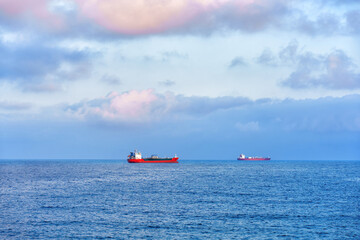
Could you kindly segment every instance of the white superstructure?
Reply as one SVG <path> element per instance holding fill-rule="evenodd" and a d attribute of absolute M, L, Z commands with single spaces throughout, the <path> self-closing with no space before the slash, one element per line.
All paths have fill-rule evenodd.
<path fill-rule="evenodd" d="M 141 152 L 140 152 L 136 150 L 135 151 L 130 153 L 129 158 L 134 159 L 142 159 L 142 157 Z"/>

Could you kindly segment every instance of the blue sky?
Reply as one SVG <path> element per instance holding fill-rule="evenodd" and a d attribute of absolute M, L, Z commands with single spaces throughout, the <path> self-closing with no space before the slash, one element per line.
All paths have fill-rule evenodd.
<path fill-rule="evenodd" d="M 258 0 L 191 0 L 147 1 L 143 0 L 125 1 L 46 0 L 0 1 L 0 159 L 61 159 L 88 158 L 124 159 L 135 147 L 146 154 L 171 155 L 175 153 L 183 159 L 235 159 L 240 154 L 270 156 L 274 159 L 360 160 L 360 2 L 353 0 L 342 1 Z"/>

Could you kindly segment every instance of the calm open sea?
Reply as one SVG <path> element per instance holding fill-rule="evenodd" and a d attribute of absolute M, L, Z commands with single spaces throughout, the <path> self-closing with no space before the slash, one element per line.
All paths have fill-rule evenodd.
<path fill-rule="evenodd" d="M 92 160 L 64 161 L 2 161 L 0 163 L 0 239 L 7 239 L 161 239 L 360 239 L 360 161 L 280 161 L 258 162 L 222 161 L 182 161 L 178 164 L 129 164 L 124 161 L 96 161 Z"/>

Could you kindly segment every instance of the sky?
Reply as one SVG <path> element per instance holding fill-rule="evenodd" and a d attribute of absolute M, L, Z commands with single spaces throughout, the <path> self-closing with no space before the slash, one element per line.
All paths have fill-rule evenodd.
<path fill-rule="evenodd" d="M 277 160 L 360 160 L 360 1 L 354 0 L 117 0 L 0 0 L 0 159 L 125 159 L 129 152 L 138 149 L 145 155 L 171 156 L 176 153 L 181 159 L 234 160 L 242 153 L 249 156 L 269 156 Z"/>

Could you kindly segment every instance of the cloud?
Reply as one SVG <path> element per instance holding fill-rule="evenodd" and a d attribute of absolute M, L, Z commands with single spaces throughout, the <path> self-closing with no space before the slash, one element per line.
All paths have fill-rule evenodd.
<path fill-rule="evenodd" d="M 164 61 L 168 61 L 172 59 L 188 59 L 188 55 L 186 54 L 182 54 L 176 51 L 166 51 L 161 54 L 162 56 L 162 60 Z"/>
<path fill-rule="evenodd" d="M 28 29 L 44 31 L 61 37 L 88 37 L 97 39 L 102 38 L 112 39 L 164 34 L 185 34 L 208 35 L 214 32 L 232 31 L 255 32 L 263 31 L 269 28 L 274 28 L 287 31 L 298 31 L 313 36 L 318 35 L 349 34 L 358 33 L 358 25 L 352 22 L 358 18 L 354 8 L 347 13 L 337 15 L 326 10 L 325 6 L 335 7 L 339 4 L 348 8 L 355 6 L 359 3 L 355 0 L 341 1 L 335 1 L 310 2 L 314 8 L 318 7 L 320 13 L 316 16 L 311 15 L 302 6 L 301 1 L 297 0 L 288 1 L 284 0 L 219 0 L 215 1 L 209 0 L 154 0 L 150 1 L 144 0 L 91 0 L 29 0 L 25 1 L 17 0 L 0 0 L 0 18 L 2 25 L 13 26 Z"/>
<path fill-rule="evenodd" d="M 283 134 L 294 132 L 307 132 L 322 133 L 353 131 L 357 132 L 360 131 L 360 94 L 355 94 L 342 97 L 329 97 L 314 99 L 297 100 L 293 99 L 278 100 L 274 100 L 264 103 L 254 103 L 249 105 L 245 105 L 241 108 L 232 108 L 227 111 L 216 113 L 216 118 L 212 119 L 220 125 L 224 125 L 234 127 L 243 132 L 251 132 L 264 134 L 272 132 L 279 138 Z"/>
<path fill-rule="evenodd" d="M 279 50 L 278 54 L 274 54 L 269 48 L 265 48 L 259 57 L 256 58 L 256 62 L 263 65 L 268 66 L 273 66 L 271 67 L 282 65 L 287 65 L 296 63 L 298 61 L 299 53 L 299 46 L 298 41 L 294 39 L 294 40 L 290 41 L 288 45 Z"/>
<path fill-rule="evenodd" d="M 151 89 L 140 91 L 135 91 L 135 90 L 119 94 L 115 92 L 111 92 L 106 96 L 100 99 L 96 99 L 69 106 L 66 110 L 75 116 L 82 118 L 92 118 L 99 119 L 107 121 L 123 121 L 144 122 L 148 121 L 152 113 L 155 114 L 156 108 L 156 104 L 159 98 Z"/>
<path fill-rule="evenodd" d="M 25 0 L 27 1 L 19 0 L 10 0 L 12 1 L 4 0 L 0 0 L 0 17 L 6 22 L 21 23 L 27 25 L 34 24 L 41 28 L 45 28 L 50 31 L 57 30 L 64 28 L 64 20 L 61 15 L 57 14 L 49 9 L 49 0 Z"/>
<path fill-rule="evenodd" d="M 310 20 L 307 15 L 304 14 L 299 17 L 294 24 L 296 29 L 301 32 L 305 33 L 305 34 L 314 36 L 317 35 L 330 35 L 337 34 L 345 32 L 344 31 L 345 26 L 341 26 L 341 17 L 333 14 L 327 13 L 323 13 L 314 20 Z"/>
<path fill-rule="evenodd" d="M 330 89 L 356 89 L 360 88 L 360 73 L 357 69 L 356 65 L 350 57 L 342 50 L 336 49 L 327 54 L 316 54 L 300 48 L 297 40 L 291 40 L 288 45 L 279 50 L 278 54 L 274 54 L 270 49 L 264 49 L 261 55 L 256 59 L 257 63 L 268 66 L 282 66 L 295 67 L 295 69 L 286 79 L 281 82 L 281 85 L 295 89 L 319 87 Z"/>
<path fill-rule="evenodd" d="M 230 1 L 217 11 L 221 13 L 214 13 L 217 15 L 222 16 L 217 19 L 220 23 L 230 29 L 240 30 L 250 32 L 254 32 L 263 30 L 271 26 L 276 26 L 281 25 L 281 20 L 289 13 L 290 1 L 259 1 Z"/>
<path fill-rule="evenodd" d="M 51 83 L 30 83 L 28 84 L 23 84 L 22 86 L 22 90 L 25 92 L 33 92 L 40 93 L 45 92 L 49 93 L 54 92 L 61 91 L 63 90 L 61 86 L 57 84 Z"/>
<path fill-rule="evenodd" d="M 229 96 L 213 98 L 207 97 L 198 97 L 194 96 L 190 97 L 185 97 L 181 95 L 177 95 L 175 99 L 175 103 L 172 109 L 174 113 L 183 113 L 200 116 L 202 115 L 211 113 L 215 111 L 224 110 L 242 107 L 248 105 L 254 104 L 254 101 L 244 97 L 231 97 Z M 263 100 L 266 102 L 271 101 L 268 99 L 262 99 L 260 102 Z"/>
<path fill-rule="evenodd" d="M 327 55 L 317 55 L 310 53 L 301 54 L 297 56 L 297 68 L 287 79 L 282 82 L 283 85 L 295 89 L 302 88 L 321 87 L 331 89 L 356 89 L 360 88 L 360 73 L 356 71 L 355 65 L 349 57 L 341 50 L 336 50 Z"/>
<path fill-rule="evenodd" d="M 292 40 L 286 47 L 281 50 L 280 51 L 278 55 L 279 55 L 279 59 L 284 63 L 289 62 L 294 63 L 296 62 L 296 58 L 298 55 L 298 49 L 299 45 L 297 41 L 298 40 Z"/>
<path fill-rule="evenodd" d="M 289 99 L 279 103 L 275 110 L 273 115 L 276 119 L 273 123 L 283 130 L 288 131 L 301 131 L 324 132 L 351 131 L 360 131 L 360 100 L 360 95 L 349 95 L 344 97 L 338 98 L 329 97 L 316 99 L 298 100 L 293 100 Z"/>
<path fill-rule="evenodd" d="M 353 5 L 360 4 L 360 2 L 357 0 L 322 0 L 322 3 L 325 4 L 329 4 L 344 5 Z"/>
<path fill-rule="evenodd" d="M 229 66 L 229 68 L 233 68 L 239 66 L 245 66 L 247 65 L 245 61 L 242 57 L 235 57 L 231 62 Z"/>
<path fill-rule="evenodd" d="M 257 63 L 264 65 L 271 66 L 275 66 L 277 65 L 276 61 L 276 57 L 275 56 L 270 49 L 264 49 L 260 56 L 256 58 Z"/>
<path fill-rule="evenodd" d="M 297 100 L 291 99 L 254 102 L 248 99 L 233 97 L 218 98 L 188 97 L 171 94 L 157 94 L 152 90 L 145 90 L 110 94 L 102 98 L 88 100 L 66 107 L 66 116 L 63 111 L 52 113 L 48 111 L 37 113 L 41 116 L 32 113 L 19 116 L 19 112 L 4 111 L 0 115 L 0 125 L 7 126 L 1 130 L 8 141 L 2 141 L 3 157 L 7 156 L 29 158 L 29 153 L 32 158 L 40 156 L 45 158 L 62 156 L 69 158 L 76 156 L 80 157 L 108 156 L 115 159 L 119 158 L 119 152 L 111 150 L 121 148 L 124 155 L 135 146 L 149 152 L 161 146 L 166 149 L 171 149 L 185 157 L 188 153 L 188 159 L 201 159 L 211 157 L 215 159 L 232 158 L 239 154 L 239 148 L 258 154 L 268 154 L 277 159 L 299 159 L 299 155 L 304 159 L 359 159 L 360 109 L 360 95 L 351 95 L 339 98 L 329 97 L 317 99 Z M 9 116 L 10 114 L 17 115 L 16 122 Z M 138 112 L 131 112 L 130 108 L 137 108 Z"/>
<path fill-rule="evenodd" d="M 349 32 L 352 33 L 359 34 L 360 32 L 360 10 L 354 10 L 346 13 L 346 19 L 348 27 Z M 360 1 L 357 2 L 360 3 Z"/>
<path fill-rule="evenodd" d="M 176 83 L 176 82 L 168 79 L 164 81 L 160 81 L 159 84 L 166 87 L 170 87 L 175 85 Z"/>
<path fill-rule="evenodd" d="M 158 54 L 151 55 L 147 55 L 143 56 L 143 60 L 146 62 L 169 62 L 181 60 L 186 60 L 188 59 L 188 55 L 186 54 L 180 53 L 176 51 L 165 51 Z"/>
<path fill-rule="evenodd" d="M 318 16 L 309 15 L 301 5 L 301 1 L 271 0 L 266 1 L 260 0 L 219 0 L 215 1 L 209 0 L 154 0 L 150 1 L 144 0 L 91 0 L 29 0 L 25 1 L 17 0 L 0 0 L 0 19 L 3 24 L 33 29 L 44 30 L 49 33 L 63 36 L 99 38 L 123 38 L 162 34 L 187 34 L 208 35 L 214 32 L 232 31 L 257 32 L 273 27 L 277 29 L 289 31 L 298 31 L 310 35 L 352 34 L 351 30 L 357 30 L 351 20 L 357 17 L 353 14 L 337 15 L 325 10 L 322 6 L 328 5 L 332 7 L 339 5 L 346 6 L 356 6 L 357 1 L 324 1 L 317 3 L 311 2 L 312 6 L 320 8 Z"/>
<path fill-rule="evenodd" d="M 204 0 L 185 0 L 181 1 L 175 0 L 163 1 L 159 0 L 151 1 L 141 0 L 127 1 L 123 0 L 93 1 L 76 0 L 82 15 L 91 19 L 99 25 L 113 32 L 125 35 L 141 35 L 176 32 L 207 32 L 222 28 L 236 29 L 246 31 L 257 31 L 262 30 L 274 23 L 287 12 L 287 1 L 279 0 L 264 1 L 254 0 L 237 1 L 225 0 L 216 1 Z"/>
<path fill-rule="evenodd" d="M 121 84 L 121 80 L 116 76 L 112 75 L 104 75 L 101 79 L 101 81 L 109 85 L 119 85 Z"/>
<path fill-rule="evenodd" d="M 0 101 L 0 109 L 5 110 L 23 111 L 24 110 L 30 109 L 33 106 L 29 103 L 12 102 L 6 101 Z"/>
<path fill-rule="evenodd" d="M 151 88 L 146 90 L 138 91 L 134 90 L 122 93 L 113 92 L 102 98 L 82 102 L 68 106 L 64 109 L 72 116 L 87 120 L 95 120 L 109 122 L 151 122 L 171 118 L 175 118 L 187 116 L 202 116 L 216 111 L 229 109 L 243 106 L 255 103 L 247 98 L 239 97 L 220 97 L 216 98 L 202 97 L 187 97 L 180 95 L 174 95 L 173 93 L 159 94 L 155 93 Z"/>
<path fill-rule="evenodd" d="M 310 15 L 299 9 L 293 12 L 293 14 L 289 15 L 288 24 L 281 25 L 280 29 L 290 31 L 297 31 L 304 34 L 312 36 L 331 36 L 335 35 L 342 36 L 351 36 L 359 34 L 360 24 L 360 10 L 355 8 L 350 7 L 343 10 L 335 11 L 324 11 L 323 6 L 319 8 L 319 13 L 316 15 Z M 330 7 L 335 8 L 341 9 L 338 5 L 346 6 L 346 1 L 341 1 L 341 5 L 339 0 L 339 2 L 333 2 Z M 353 6 L 352 4 L 348 4 L 348 6 Z M 360 3 L 359 0 L 355 2 Z M 329 2 L 323 4 L 325 5 L 329 3 Z"/>
<path fill-rule="evenodd" d="M 103 1 L 95 0 L 91 1 L 85 0 L 30 0 L 26 1 L 16 0 L 10 1 L 0 0 L 0 12 L 4 13 L 3 17 L 7 20 L 24 24 L 34 21 L 36 25 L 44 26 L 50 31 L 64 32 L 69 31 L 76 35 L 76 29 L 86 32 L 90 27 L 94 31 L 104 31 L 122 36 L 135 36 L 168 33 L 210 33 L 217 30 L 232 29 L 251 32 L 263 30 L 270 26 L 278 24 L 280 20 L 288 11 L 288 1 L 282 0 L 271 0 L 267 1 L 257 0 L 245 0 L 241 1 L 225 0 L 214 1 L 210 0 L 155 0 L 151 1 L 143 0 L 107 0 Z M 79 29 L 78 25 L 83 25 L 87 23 L 88 29 Z"/>
<path fill-rule="evenodd" d="M 45 39 L 29 39 L 31 40 L 21 42 L 14 44 L 8 44 L 0 41 L 0 81 L 5 81 L 17 84 L 19 88 L 28 91 L 34 90 L 36 92 L 50 90 L 48 91 L 53 91 L 62 87 L 55 86 L 64 81 L 71 81 L 86 76 L 90 70 L 88 60 L 88 53 L 84 51 L 76 51 L 70 50 L 56 46 L 54 43 L 46 41 Z"/>

